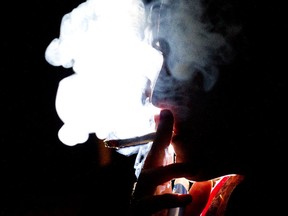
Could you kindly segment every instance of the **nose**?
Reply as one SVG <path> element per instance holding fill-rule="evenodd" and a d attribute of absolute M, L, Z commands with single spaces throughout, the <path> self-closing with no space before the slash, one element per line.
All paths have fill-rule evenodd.
<path fill-rule="evenodd" d="M 164 58 L 164 62 L 165 60 L 170 53 L 170 47 L 168 41 L 163 38 L 157 38 L 152 41 L 152 45 L 155 49 L 160 51 L 162 54 Z"/>

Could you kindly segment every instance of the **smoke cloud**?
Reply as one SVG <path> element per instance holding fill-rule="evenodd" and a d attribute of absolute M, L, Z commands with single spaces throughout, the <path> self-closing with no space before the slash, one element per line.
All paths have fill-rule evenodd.
<path fill-rule="evenodd" d="M 61 66 L 65 68 L 73 68 L 74 74 L 60 81 L 56 98 L 56 110 L 64 125 L 59 131 L 59 138 L 65 145 L 74 145 L 85 142 L 91 133 L 95 133 L 99 139 L 112 138 L 124 138 L 154 131 L 154 114 L 159 112 L 157 108 L 152 105 L 149 98 L 154 81 L 161 67 L 163 60 L 162 54 L 143 40 L 143 27 L 145 20 L 145 10 L 142 2 L 137 0 L 127 0 L 123 1 L 115 0 L 88 0 L 63 17 L 61 24 L 59 38 L 55 38 L 46 49 L 45 58 L 52 66 Z"/>
<path fill-rule="evenodd" d="M 59 131 L 59 139 L 68 146 L 86 142 L 90 133 L 95 133 L 99 139 L 112 138 L 124 138 L 144 134 L 155 130 L 154 116 L 160 110 L 151 104 L 151 93 L 164 63 L 173 78 L 164 78 L 157 89 L 157 94 L 167 94 L 167 91 L 160 90 L 174 85 L 178 87 L 169 92 L 169 97 L 186 94 L 177 84 L 177 80 L 181 82 L 191 80 L 198 73 L 202 74 L 204 87 L 207 92 L 212 88 L 217 80 L 219 65 L 228 63 L 233 58 L 233 50 L 228 42 L 230 37 L 237 34 L 241 28 L 236 25 L 228 25 L 218 17 L 216 22 L 207 16 L 207 8 L 203 7 L 200 0 L 180 1 L 165 0 L 157 1 L 144 5 L 141 0 L 87 0 L 62 18 L 59 37 L 52 40 L 46 50 L 45 55 L 47 62 L 54 66 L 61 66 L 65 68 L 73 68 L 74 74 L 60 81 L 56 99 L 56 106 L 57 112 L 64 124 Z"/>
<path fill-rule="evenodd" d="M 218 74 L 218 69 L 219 65 L 225 64 L 232 60 L 233 56 L 233 50 L 229 43 L 229 38 L 240 31 L 240 27 L 237 25 L 227 25 L 224 20 L 217 16 L 213 19 L 218 19 L 217 23 L 213 23 L 211 18 L 207 15 L 207 8 L 210 4 L 205 5 L 201 4 L 205 1 L 197 0 L 181 1 L 163 0 L 161 4 L 157 3 L 153 3 L 150 17 L 159 17 L 157 23 L 154 23 L 154 28 L 157 28 L 157 35 L 154 35 L 160 40 L 165 41 L 164 54 L 165 54 L 167 67 L 174 78 L 181 81 L 191 79 L 199 72 L 203 75 L 204 87 L 206 91 L 210 90 L 214 85 L 217 80 Z M 228 8 L 227 5 L 222 5 L 217 9 L 222 10 Z M 223 28 L 222 33 L 216 28 Z M 226 31 L 228 27 L 230 31 Z"/>

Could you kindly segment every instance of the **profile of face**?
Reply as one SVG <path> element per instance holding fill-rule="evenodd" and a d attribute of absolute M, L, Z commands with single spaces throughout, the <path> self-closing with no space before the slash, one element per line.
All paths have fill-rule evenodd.
<path fill-rule="evenodd" d="M 163 53 L 164 63 L 153 90 L 152 103 L 159 108 L 171 110 L 174 116 L 174 131 L 173 144 L 177 157 L 177 162 L 186 162 L 190 163 L 203 174 L 203 178 L 217 177 L 226 174 L 243 172 L 246 161 L 250 157 L 242 156 L 246 149 L 243 141 L 247 142 L 247 137 L 244 131 L 249 128 L 246 121 L 250 117 L 243 107 L 247 106 L 249 99 L 249 84 L 243 86 L 244 79 L 242 75 L 243 71 L 248 74 L 250 69 L 245 58 L 245 54 L 239 54 L 245 50 L 244 30 L 239 21 L 243 13 L 236 6 L 224 1 L 209 1 L 211 4 L 204 5 L 198 0 L 188 1 L 166 1 L 149 3 L 150 17 L 155 19 L 150 22 L 153 35 L 153 45 Z"/>

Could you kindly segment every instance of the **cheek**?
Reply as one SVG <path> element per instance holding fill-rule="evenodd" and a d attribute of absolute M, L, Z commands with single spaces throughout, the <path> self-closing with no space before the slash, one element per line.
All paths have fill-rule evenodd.
<path fill-rule="evenodd" d="M 198 151 L 193 149 L 193 145 L 191 143 L 187 142 L 175 141 L 174 143 L 172 140 L 172 144 L 176 155 L 176 162 L 179 163 L 187 163 L 192 162 L 193 159 L 195 159 Z"/>

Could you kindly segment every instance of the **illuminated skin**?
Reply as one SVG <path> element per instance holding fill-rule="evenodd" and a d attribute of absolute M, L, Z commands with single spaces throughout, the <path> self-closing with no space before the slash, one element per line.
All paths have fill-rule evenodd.
<path fill-rule="evenodd" d="M 220 168 L 221 172 L 215 174 L 214 170 L 217 165 L 225 165 L 223 164 L 213 164 L 216 166 L 202 167 L 196 166 L 189 160 L 183 160 L 170 164 L 163 164 L 163 162 L 167 156 L 165 152 L 172 140 L 176 139 L 177 135 L 173 136 L 174 121 L 173 114 L 168 110 L 162 110 L 155 139 L 146 159 L 133 194 L 134 200 L 131 210 L 131 215 L 139 215 L 139 211 L 144 215 L 152 215 L 167 216 L 170 208 L 185 206 L 185 211 L 184 215 L 191 216 L 199 216 L 205 208 L 205 212 L 209 209 L 211 202 L 209 201 L 215 197 L 210 194 L 212 187 L 212 179 L 232 173 Z M 194 182 L 188 194 L 173 194 L 170 180 L 183 177 Z M 234 188 L 234 184 L 225 192 L 221 192 L 222 196 L 220 203 L 216 204 L 219 210 L 217 210 L 220 216 L 225 211 L 226 205 L 230 195 Z M 242 176 L 237 175 L 236 177 L 231 178 L 231 181 L 238 184 L 242 180 Z M 222 202 L 222 197 L 226 201 Z M 178 144 L 173 143 L 174 147 Z M 228 160 L 226 164 L 230 164 Z M 217 190 L 213 192 L 217 194 Z"/>
<path fill-rule="evenodd" d="M 173 128 L 174 134 L 172 138 L 172 144 L 177 155 L 176 162 L 185 163 L 189 164 L 195 171 L 193 174 L 193 180 L 198 181 L 206 180 L 229 174 L 245 174 L 246 170 L 245 164 L 247 163 L 248 157 L 244 159 L 243 155 L 249 155 L 249 152 L 244 152 L 246 147 L 242 140 L 246 138 L 242 132 L 246 117 L 241 113 L 242 106 L 233 98 L 234 104 L 230 104 L 230 93 L 238 93 L 231 88 L 228 88 L 229 83 L 223 80 L 221 74 L 213 89 L 208 92 L 204 91 L 201 87 L 201 83 L 195 83 L 196 81 L 192 84 L 193 88 L 189 87 L 189 82 L 180 82 L 169 90 L 165 91 L 172 91 L 180 86 L 189 93 L 187 98 L 181 97 L 175 99 L 168 96 L 157 97 L 157 87 L 155 90 L 153 102 L 158 107 L 171 110 L 174 116 L 174 124 Z M 232 118 L 233 115 L 237 116 L 241 116 L 241 121 L 234 121 L 237 117 Z M 170 76 L 165 74 L 160 76 L 158 82 L 161 82 L 161 76 Z M 183 106 L 184 99 L 187 106 Z M 233 136 L 239 137 L 236 141 Z M 185 118 L 182 117 L 185 112 Z M 225 92 L 229 92 L 228 96 Z"/>
<path fill-rule="evenodd" d="M 172 111 L 173 117 L 169 111 L 161 118 L 153 145 L 137 183 L 132 215 L 149 215 L 159 210 L 180 206 L 188 204 L 185 215 L 198 215 L 203 211 L 205 203 L 211 198 L 207 195 L 211 188 L 211 179 L 230 174 L 254 175 L 263 174 L 271 176 L 278 172 L 266 167 L 271 167 L 270 152 L 273 148 L 263 147 L 265 143 L 271 145 L 278 136 L 270 135 L 272 126 L 267 123 L 267 119 L 274 123 L 274 116 L 267 117 L 267 113 L 271 113 L 271 104 L 262 103 L 267 101 L 267 95 L 274 98 L 274 94 L 280 98 L 278 90 L 273 93 L 263 91 L 262 87 L 270 86 L 271 82 L 266 83 L 266 75 L 270 79 L 276 77 L 273 72 L 282 71 L 274 68 L 278 65 L 270 57 L 272 50 L 267 51 L 266 42 L 271 42 L 271 36 L 278 35 L 267 30 L 266 25 L 257 35 L 253 34 L 259 30 L 258 25 L 262 27 L 267 24 L 260 18 L 251 17 L 251 13 L 262 11 L 266 16 L 266 11 L 253 6 L 246 9 L 246 4 L 250 7 L 250 1 L 236 1 L 241 11 L 230 9 L 234 1 L 210 0 L 204 2 L 208 4 L 204 11 L 204 17 L 200 16 L 203 8 L 199 7 L 199 1 L 163 1 L 165 5 L 160 5 L 163 9 L 161 15 L 169 15 L 163 21 L 157 22 L 159 7 L 155 7 L 156 15 L 155 29 L 151 31 L 160 37 L 154 37 L 154 45 L 162 52 L 164 59 L 164 64 L 153 91 L 152 100 L 154 106 Z M 195 182 L 190 190 L 190 195 L 176 195 L 171 193 L 172 189 L 167 181 L 180 177 L 185 177 Z M 176 164 L 163 163 L 165 150 L 171 142 L 176 153 Z M 179 13 L 183 8 L 185 12 L 188 7 L 181 7 L 174 11 L 176 5 L 168 5 L 180 3 L 191 3 L 193 15 L 187 19 Z M 225 62 L 226 47 L 226 38 L 239 53 L 227 53 L 237 57 L 230 63 Z M 66 114 L 78 105 L 95 113 L 96 107 L 77 102 L 69 106 L 61 113 Z M 115 128 L 116 117 L 123 116 L 122 110 L 108 121 L 105 115 L 103 122 Z M 101 112 L 112 114 L 116 110 L 112 103 L 111 111 L 105 110 L 100 112 L 99 118 L 103 116 Z M 60 64 L 56 61 L 55 66 L 63 65 L 71 67 L 72 60 Z M 109 43 L 102 43 L 107 51 L 107 57 L 110 57 Z M 85 67 L 91 58 L 81 57 Z M 73 145 L 86 139 L 80 139 L 66 144 Z M 78 133 L 83 128 L 81 124 L 75 124 Z M 88 120 L 98 124 L 99 119 L 95 120 L 88 115 Z M 81 47 L 77 41 L 69 40 L 74 46 Z M 120 119 L 119 129 L 123 129 L 124 120 Z M 219 77 L 214 73 L 215 68 L 219 69 Z M 206 20 L 213 21 L 212 25 L 206 25 Z M 118 67 L 114 71 L 119 71 L 118 64 L 106 64 Z M 139 121 L 134 124 L 125 124 L 134 128 Z M 230 15 L 234 19 L 235 23 L 230 23 Z M 120 104 L 131 106 L 129 101 Z M 260 173 L 259 168 L 265 167 L 265 171 Z M 120 46 L 120 53 L 114 56 L 122 56 L 122 50 Z M 145 92 L 144 100 L 151 93 Z M 167 215 L 166 209 L 159 214 Z M 144 62 L 144 66 L 150 66 L 149 62 Z M 263 74 L 270 70 L 274 74 Z M 136 65 L 135 71 L 143 66 Z M 92 79 L 91 86 L 97 86 Z M 271 22 L 267 22 L 270 26 L 276 26 Z M 109 11 L 113 8 L 108 2 Z M 140 62 L 148 59 L 143 56 Z M 70 57 L 70 46 L 63 45 L 68 48 Z M 85 43 L 87 47 L 91 47 L 90 43 Z M 128 66 L 132 61 L 128 57 Z M 100 123 L 99 131 L 104 125 Z M 72 113 L 73 118 L 79 115 Z M 120 81 L 119 90 L 123 86 Z M 129 84 L 135 84 L 128 79 Z M 187 25 L 180 25 L 185 21 Z M 249 26 L 242 27 L 242 23 Z M 118 17 L 111 13 L 113 18 Z M 108 58 L 109 63 L 114 61 Z M 75 134 L 70 132 L 69 137 Z M 164 192 L 170 194 L 160 195 Z M 107 76 L 109 82 L 111 76 Z M 60 60 L 67 60 L 66 57 Z M 101 137 L 97 131 L 97 136 Z"/>
<path fill-rule="evenodd" d="M 240 143 L 244 136 L 233 143 L 230 142 L 230 135 L 240 134 L 242 124 L 238 122 L 229 121 L 229 116 L 241 111 L 227 106 L 230 100 L 225 100 L 220 98 L 228 95 L 223 94 L 221 88 L 228 87 L 220 75 L 217 85 L 211 91 L 207 92 L 201 89 L 201 82 L 194 80 L 193 88 L 186 86 L 189 82 L 178 82 L 180 85 L 173 85 L 172 90 L 180 86 L 189 93 L 189 99 L 179 100 L 165 96 L 161 97 L 157 95 L 158 91 L 156 82 L 153 104 L 163 109 L 159 123 L 156 138 L 146 160 L 136 188 L 137 196 L 141 201 L 144 196 L 143 209 L 148 210 L 147 206 L 151 206 L 153 210 L 184 205 L 189 201 L 187 195 L 175 195 L 171 194 L 162 196 L 152 196 L 156 194 L 163 194 L 156 191 L 156 185 L 164 183 L 175 178 L 184 177 L 193 181 L 197 181 L 190 190 L 189 194 L 192 195 L 192 201 L 185 207 L 186 211 L 185 215 L 200 215 L 204 208 L 208 200 L 211 189 L 211 180 L 225 175 L 234 174 L 240 174 L 245 175 L 246 170 L 245 166 L 249 160 L 248 153 L 243 154 L 246 147 Z M 159 158 L 159 152 L 163 152 L 171 142 L 176 153 L 176 163 L 163 166 L 163 155 Z M 169 77 L 170 75 L 162 70 L 159 78 L 158 83 L 164 80 L 162 76 Z M 181 103 L 184 102 L 191 105 L 184 108 Z M 225 121 L 230 124 L 230 128 L 223 124 Z M 138 190 L 146 192 L 144 194 L 137 192 Z M 159 215 L 168 215 L 165 211 Z M 169 190 L 164 192 L 172 193 L 172 189 Z M 182 118 L 184 111 L 186 118 Z M 209 101 L 218 101 L 214 104 Z M 147 199 L 147 195 L 152 195 L 148 198 Z M 219 101 L 214 99 L 222 99 Z"/>
<path fill-rule="evenodd" d="M 205 72 L 195 70 L 190 78 L 180 79 L 174 77 L 179 73 L 172 70 L 184 69 L 180 73 L 190 68 L 177 63 L 169 67 L 168 57 L 173 48 L 179 46 L 169 42 L 172 37 L 156 39 L 157 47 L 163 54 L 165 60 L 154 89 L 152 96 L 152 102 L 154 106 L 170 111 L 164 111 L 165 115 L 160 121 L 157 132 L 157 136 L 139 177 L 135 193 L 136 206 L 133 212 L 135 216 L 142 212 L 144 216 L 157 212 L 156 215 L 168 215 L 165 209 L 178 206 L 187 205 L 185 215 L 200 215 L 209 199 L 209 194 L 212 187 L 211 180 L 227 175 L 234 174 L 246 175 L 248 171 L 247 166 L 254 167 L 252 154 L 256 153 L 251 150 L 247 151 L 249 145 L 253 145 L 254 133 L 251 141 L 253 130 L 253 125 L 258 117 L 254 109 L 258 105 L 253 102 L 254 94 L 253 90 L 249 89 L 257 76 L 253 74 L 254 62 L 246 62 L 245 56 L 237 55 L 237 61 L 219 66 L 219 73 L 213 86 L 208 90 L 205 81 Z M 192 197 L 192 203 L 189 195 L 162 194 L 157 191 L 157 186 L 175 178 L 184 177 L 195 182 L 189 192 Z M 163 165 L 159 152 L 163 151 L 171 142 L 176 154 L 176 164 Z M 242 74 L 250 74 L 249 80 L 245 79 Z M 253 109 L 248 110 L 244 107 L 249 104 Z M 238 39 L 236 36 L 233 40 L 241 39 L 241 33 Z M 192 66 L 191 70 L 197 69 Z"/>
<path fill-rule="evenodd" d="M 169 184 L 169 180 L 174 178 L 185 177 L 189 178 L 194 173 L 193 168 L 189 167 L 188 170 L 186 165 L 178 163 L 165 166 L 163 166 L 163 161 L 165 157 L 165 149 L 167 149 L 171 141 L 174 120 L 171 112 L 167 110 L 161 112 L 160 120 L 157 131 L 156 136 L 151 149 L 145 161 L 144 166 L 138 180 L 134 194 L 135 206 L 132 206 L 131 215 L 149 215 L 156 212 L 156 215 L 167 215 L 167 208 L 170 208 L 182 206 L 186 206 L 186 215 L 195 216 L 201 213 L 209 197 L 212 185 L 211 186 L 211 181 L 196 182 L 191 188 L 188 194 L 172 194 L 172 187 L 166 187 L 166 190 L 159 192 L 156 186 Z M 191 202 L 193 196 L 198 198 Z"/>
<path fill-rule="evenodd" d="M 274 108 L 287 98 L 282 89 L 287 83 L 277 83 L 283 76 L 278 72 L 283 70 L 278 53 L 273 47 L 283 48 L 280 29 L 278 14 L 272 3 L 266 8 L 261 7 L 264 1 L 242 1 L 209 0 L 205 1 L 193 0 L 183 1 L 161 0 L 143 1 L 148 4 L 155 4 L 149 25 L 152 35 L 147 41 L 163 54 L 164 63 L 152 94 L 152 102 L 154 106 L 166 110 L 160 120 L 156 138 L 146 160 L 135 189 L 133 206 L 130 213 L 134 216 L 157 214 L 163 216 L 167 216 L 167 208 L 185 206 L 185 216 L 199 216 L 201 212 L 206 211 L 212 194 L 217 193 L 215 186 L 210 195 L 212 179 L 231 174 L 241 174 L 248 180 L 254 179 L 248 193 L 244 193 L 245 203 L 248 198 L 249 213 L 245 211 L 239 203 L 242 212 L 235 215 L 250 215 L 250 209 L 256 205 L 255 210 L 264 209 L 264 214 L 258 213 L 253 215 L 284 215 L 275 213 L 280 205 L 273 205 L 279 194 L 283 195 L 283 180 L 279 182 L 278 174 L 284 173 L 280 168 L 282 154 L 288 152 L 279 148 L 281 137 L 282 129 L 286 130 L 283 140 L 287 140 L 286 129 L 278 127 L 280 118 L 286 126 L 281 110 Z M 141 107 L 150 95 L 150 87 L 143 92 L 142 86 L 135 83 L 135 71 L 142 69 L 145 73 L 153 71 L 149 76 L 149 82 L 144 78 L 143 88 L 150 82 L 154 83 L 154 71 L 159 73 L 158 60 L 156 70 L 151 64 L 158 56 L 162 63 L 162 55 L 149 48 L 146 56 L 139 55 L 142 51 L 133 45 L 127 58 L 127 45 L 131 45 L 131 39 L 124 37 L 118 40 L 119 33 L 124 33 L 121 17 L 128 12 L 121 13 L 122 1 L 89 0 L 72 13 L 64 17 L 59 39 L 53 41 L 47 50 L 46 57 L 50 64 L 67 68 L 73 67 L 76 74 L 65 79 L 60 84 L 62 95 L 57 103 L 57 111 L 62 120 L 72 124 L 60 139 L 66 145 L 74 145 L 87 141 L 89 133 L 95 132 L 98 138 L 102 139 L 119 127 L 125 134 L 143 123 L 134 117 L 143 117 L 137 106 L 135 110 L 123 115 L 127 105 L 131 108 L 131 102 L 138 101 Z M 188 195 L 173 194 L 169 180 L 184 177 L 194 182 Z M 176 163 L 170 164 L 165 162 L 165 150 L 171 142 L 176 153 Z M 108 24 L 101 23 L 107 19 L 100 19 L 99 31 L 93 28 L 99 11 L 104 15 L 108 12 L 107 16 Z M 126 66 L 131 67 L 131 62 L 136 63 L 126 78 L 121 72 L 126 71 Z M 126 118 L 132 113 L 137 114 L 131 118 L 132 123 L 128 123 Z M 267 178 L 274 180 L 272 186 L 267 188 Z M 111 85 L 115 89 L 124 90 L 123 86 L 128 87 L 126 91 L 111 91 Z M 101 65 L 95 64 L 95 56 L 99 57 Z M 92 94 L 87 97 L 86 90 L 93 89 Z M 221 210 L 219 214 L 207 214 L 215 216 L 223 216 Z M 134 87 L 141 87 L 138 95 Z M 136 93 L 136 101 L 129 93 Z M 237 51 L 229 52 L 230 45 Z M 61 108 L 66 99 L 69 103 Z M 102 65 L 111 70 L 102 70 Z M 93 29 L 86 31 L 87 25 Z M 274 212 L 268 214 L 267 208 Z M 136 21 L 143 20 L 141 15 Z M 119 109 L 120 104 L 124 105 L 123 109 Z M 277 13 L 271 15 L 271 9 Z M 182 12 L 189 12 L 186 17 Z M 276 87 L 272 80 L 277 80 Z M 123 60 L 127 61 L 127 65 L 123 64 Z M 121 69 L 116 62 L 121 63 Z M 206 4 L 201 7 L 200 2 Z M 109 93 L 107 97 L 103 92 Z M 82 89 L 79 84 L 84 84 Z M 140 94 L 141 100 L 137 101 Z M 114 14 L 120 12 L 119 16 Z"/>

